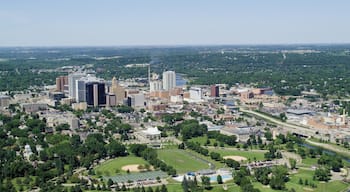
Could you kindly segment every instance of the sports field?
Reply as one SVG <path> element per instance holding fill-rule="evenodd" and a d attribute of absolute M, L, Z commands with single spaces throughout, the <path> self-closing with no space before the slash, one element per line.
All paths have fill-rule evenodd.
<path fill-rule="evenodd" d="M 164 149 L 162 150 L 158 150 L 158 155 L 159 159 L 164 161 L 167 165 L 171 165 L 172 166 L 176 169 L 178 173 L 185 173 L 191 171 L 197 171 L 203 169 L 208 169 L 209 167 L 207 163 L 203 161 L 202 160 L 190 155 L 190 154 L 183 150 L 175 149 Z"/>
<path fill-rule="evenodd" d="M 254 161 L 254 157 L 257 160 L 264 160 L 264 151 L 252 151 L 250 150 L 246 151 L 242 150 L 238 150 L 231 148 L 227 148 L 229 149 L 209 149 L 210 152 L 215 152 L 220 153 L 222 157 L 227 156 L 241 156 L 251 160 L 252 161 Z"/>
<path fill-rule="evenodd" d="M 120 157 L 113 159 L 107 161 L 103 163 L 95 168 L 95 172 L 98 176 L 99 174 L 102 175 L 107 176 L 114 175 L 118 173 L 126 173 L 122 169 L 123 166 L 134 164 L 140 164 L 144 165 L 148 163 L 143 159 L 139 157 L 132 156 L 128 156 L 126 157 Z"/>

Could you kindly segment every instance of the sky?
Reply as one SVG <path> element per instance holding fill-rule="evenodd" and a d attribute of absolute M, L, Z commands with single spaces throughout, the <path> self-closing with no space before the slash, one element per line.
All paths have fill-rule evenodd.
<path fill-rule="evenodd" d="M 148 45 L 225 45 L 256 44 L 298 44 L 321 43 L 350 43 L 350 1 L 346 0 L 2 0 L 0 4 L 0 46 L 125 46 Z"/>

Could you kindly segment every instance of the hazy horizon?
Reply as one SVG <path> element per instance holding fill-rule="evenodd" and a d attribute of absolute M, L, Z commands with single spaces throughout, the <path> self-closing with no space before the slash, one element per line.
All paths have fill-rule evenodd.
<path fill-rule="evenodd" d="M 46 1 L 42 0 L 28 1 L 13 0 L 2 2 L 0 9 L 0 47 L 132 47 L 149 46 L 153 47 L 176 46 L 227 46 L 241 45 L 245 46 L 266 45 L 307 45 L 330 44 L 350 44 L 350 27 L 347 20 L 350 16 L 348 9 L 350 2 L 344 0 L 334 1 L 327 0 L 323 1 L 312 0 L 306 1 L 299 0 L 289 1 L 268 0 L 264 1 L 255 0 L 189 1 L 184 0 L 172 1 L 156 0 L 140 1 L 132 0 L 126 1 L 112 0 L 90 1 L 76 0 Z"/>

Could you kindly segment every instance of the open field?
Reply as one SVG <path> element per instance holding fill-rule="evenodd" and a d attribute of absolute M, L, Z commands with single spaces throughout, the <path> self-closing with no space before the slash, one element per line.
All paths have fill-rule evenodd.
<path fill-rule="evenodd" d="M 158 150 L 158 156 L 160 160 L 162 160 L 167 164 L 172 166 L 176 169 L 178 173 L 185 173 L 189 171 L 195 171 L 209 168 L 207 163 L 203 162 L 203 161 L 192 156 L 185 151 L 184 150 L 174 149 L 166 149 L 162 150 Z"/>
<path fill-rule="evenodd" d="M 254 161 L 254 159 L 259 160 L 264 160 L 264 151 L 253 151 L 249 150 L 247 151 L 230 148 L 228 149 L 209 149 L 210 152 L 215 152 L 220 153 L 222 157 L 227 156 L 241 156 L 246 158 L 249 160 Z"/>
<path fill-rule="evenodd" d="M 108 176 L 110 175 L 114 175 L 118 172 L 122 173 L 124 172 L 125 173 L 127 171 L 122 170 L 122 167 L 127 165 L 136 164 L 147 164 L 147 162 L 143 159 L 139 157 L 132 156 L 128 156 L 126 157 L 120 157 L 110 160 L 107 161 L 96 167 L 95 170 L 96 174 L 99 175 L 98 173 L 100 173 L 100 175 L 104 175 Z"/>

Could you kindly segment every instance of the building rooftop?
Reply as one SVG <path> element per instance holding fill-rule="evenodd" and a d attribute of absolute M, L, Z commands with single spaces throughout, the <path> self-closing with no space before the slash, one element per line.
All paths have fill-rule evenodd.
<path fill-rule="evenodd" d="M 144 133 L 148 135 L 157 135 L 161 134 L 161 131 L 157 130 L 159 129 L 155 127 L 154 128 L 151 127 L 147 128 L 148 129 L 141 131 Z"/>
<path fill-rule="evenodd" d="M 312 114 L 315 113 L 314 111 L 302 109 L 288 109 L 286 112 L 291 114 L 298 115 Z"/>

